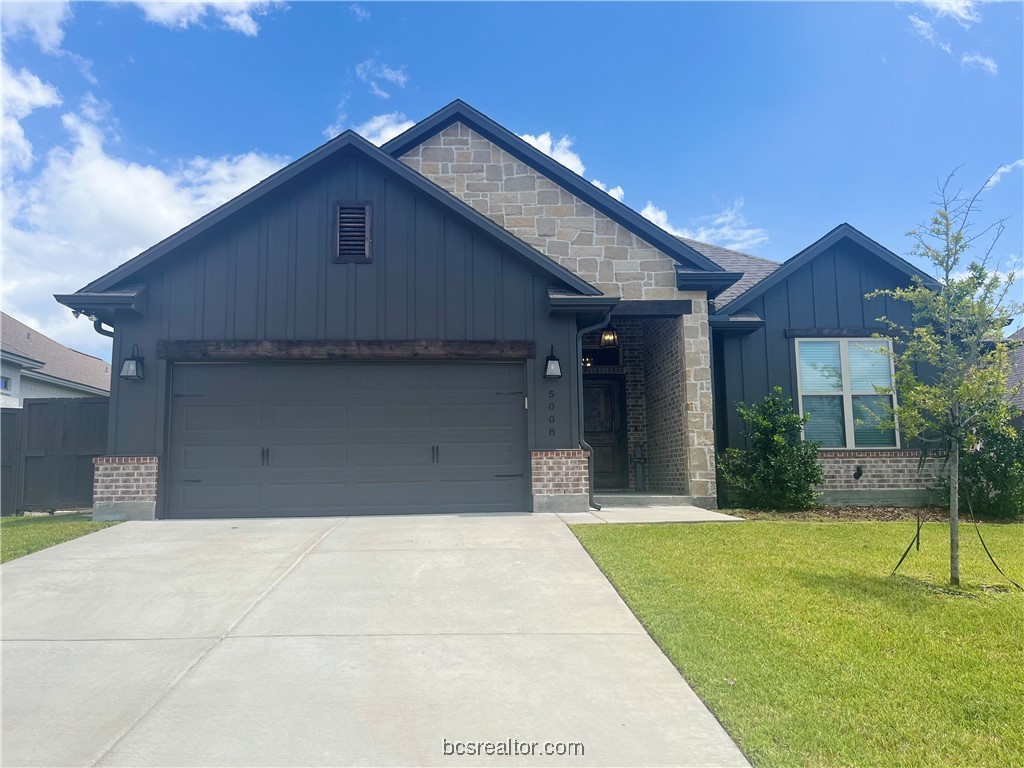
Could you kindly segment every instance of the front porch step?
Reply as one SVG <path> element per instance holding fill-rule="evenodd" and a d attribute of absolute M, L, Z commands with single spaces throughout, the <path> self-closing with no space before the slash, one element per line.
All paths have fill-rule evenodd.
<path fill-rule="evenodd" d="M 708 498 L 682 495 L 658 494 L 627 492 L 613 493 L 596 493 L 593 498 L 599 505 L 611 507 L 626 507 L 689 506 L 708 507 Z"/>

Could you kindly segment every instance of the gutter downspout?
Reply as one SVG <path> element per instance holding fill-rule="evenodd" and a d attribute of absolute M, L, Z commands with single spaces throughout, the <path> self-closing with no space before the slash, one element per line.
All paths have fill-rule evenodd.
<path fill-rule="evenodd" d="M 585 415 L 584 410 L 582 351 L 583 347 L 583 336 L 590 332 L 602 329 L 609 323 L 611 314 L 614 307 L 608 309 L 598 323 L 578 330 L 576 340 L 576 346 L 578 373 L 577 389 L 579 430 L 579 446 L 588 452 L 588 493 L 590 507 L 599 511 L 602 507 L 594 500 L 594 463 L 593 448 L 585 441 L 584 424 Z"/>
<path fill-rule="evenodd" d="M 96 319 L 93 324 L 94 330 L 101 335 L 111 338 L 113 338 L 114 334 L 113 329 L 109 331 L 103 328 L 103 324 L 101 320 Z"/>

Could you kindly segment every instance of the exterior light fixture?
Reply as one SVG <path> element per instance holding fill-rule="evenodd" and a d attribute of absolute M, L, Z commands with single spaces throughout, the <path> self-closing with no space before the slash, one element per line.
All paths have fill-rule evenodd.
<path fill-rule="evenodd" d="M 619 340 L 617 332 L 610 324 L 601 331 L 600 340 L 600 347 L 605 348 L 619 347 Z"/>
<path fill-rule="evenodd" d="M 144 380 L 144 359 L 139 353 L 138 345 L 133 345 L 132 355 L 124 359 L 120 370 L 119 377 L 125 380 Z"/>
<path fill-rule="evenodd" d="M 544 376 L 545 379 L 559 379 L 562 375 L 559 359 L 555 356 L 553 346 L 552 344 L 551 350 L 551 354 L 546 358 Z"/>
<path fill-rule="evenodd" d="M 582 360 L 582 368 L 591 368 L 593 365 L 593 358 L 588 356 L 584 356 Z"/>

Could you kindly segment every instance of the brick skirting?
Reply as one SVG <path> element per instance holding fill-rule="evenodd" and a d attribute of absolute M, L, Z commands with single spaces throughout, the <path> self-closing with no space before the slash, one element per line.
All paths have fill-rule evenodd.
<path fill-rule="evenodd" d="M 159 461 L 157 456 L 106 456 L 94 458 L 93 519 L 154 519 L 157 493 Z"/>
<path fill-rule="evenodd" d="M 533 505 L 533 512 L 558 512 L 587 511 L 589 507 L 589 476 L 588 453 L 583 450 L 550 450 L 546 451 L 533 451 L 531 455 L 531 473 Z"/>
<path fill-rule="evenodd" d="M 819 450 L 819 460 L 825 475 L 825 481 L 818 489 L 823 492 L 825 501 L 834 504 L 860 503 L 869 504 L 922 504 L 934 501 L 936 488 L 941 484 L 941 477 L 945 472 L 945 454 L 930 454 L 919 471 L 921 451 L 916 450 Z"/>

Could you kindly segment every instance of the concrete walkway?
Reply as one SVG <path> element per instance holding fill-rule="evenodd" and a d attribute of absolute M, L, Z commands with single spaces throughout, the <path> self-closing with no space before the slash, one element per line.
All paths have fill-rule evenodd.
<path fill-rule="evenodd" d="M 3 764 L 8 765 L 258 766 L 337 765 L 747 765 L 741 753 L 638 623 L 564 524 L 552 514 L 173 522 L 129 522 L 3 565 Z M 534 757 L 457 756 L 465 742 L 494 742 L 495 751 L 509 746 L 538 743 Z M 542 756 L 545 744 L 582 744 L 583 756 Z"/>

